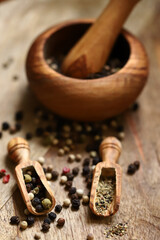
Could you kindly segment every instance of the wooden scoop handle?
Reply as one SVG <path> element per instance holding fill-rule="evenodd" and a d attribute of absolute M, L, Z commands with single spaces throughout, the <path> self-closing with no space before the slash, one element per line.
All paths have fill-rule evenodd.
<path fill-rule="evenodd" d="M 121 154 L 122 146 L 120 142 L 117 138 L 113 137 L 109 137 L 105 139 L 104 139 L 100 145 L 100 154 L 102 158 L 102 161 L 105 162 L 112 162 L 116 163 L 117 162 L 120 155 Z"/>
<path fill-rule="evenodd" d="M 102 68 L 107 60 L 111 52 L 113 46 L 117 37 L 120 32 L 124 22 L 128 16 L 135 5 L 139 0 L 111 0 L 110 2 L 103 12 L 97 20 L 89 29 L 86 33 L 71 50 L 64 60 L 62 67 L 62 72 L 70 77 L 83 78 L 87 77 L 89 74 L 99 72 Z"/>
<path fill-rule="evenodd" d="M 28 142 L 25 139 L 18 137 L 16 138 L 11 139 L 9 143 L 8 144 L 8 152 L 10 157 L 15 163 L 19 163 L 23 161 L 28 161 L 29 159 L 30 154 L 30 150 Z"/>

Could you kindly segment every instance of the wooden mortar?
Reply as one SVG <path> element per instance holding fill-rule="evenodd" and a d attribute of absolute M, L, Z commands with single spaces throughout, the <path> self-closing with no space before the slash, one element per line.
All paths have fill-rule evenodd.
<path fill-rule="evenodd" d="M 52 27 L 40 35 L 33 43 L 29 51 L 26 62 L 26 69 L 27 75 L 31 89 L 42 104 L 55 113 L 61 116 L 71 119 L 83 121 L 96 121 L 105 119 L 116 115 L 127 109 L 135 100 L 142 90 L 146 82 L 148 74 L 148 59 L 144 47 L 138 39 L 126 30 L 122 30 L 121 34 L 116 43 L 115 46 L 116 51 L 120 59 L 126 60 L 126 64 L 117 73 L 104 77 L 90 80 L 84 79 L 70 78 L 55 71 L 47 64 L 46 59 L 52 57 L 56 57 L 61 54 L 66 55 L 71 48 L 80 38 L 94 21 L 89 19 L 84 19 L 80 20 L 74 20 L 65 22 Z"/>

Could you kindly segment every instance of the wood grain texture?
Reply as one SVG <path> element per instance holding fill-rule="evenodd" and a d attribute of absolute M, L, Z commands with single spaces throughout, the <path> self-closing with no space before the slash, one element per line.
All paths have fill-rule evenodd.
<path fill-rule="evenodd" d="M 160 106 L 159 95 L 160 83 L 159 79 L 160 71 L 160 47 L 159 49 L 160 36 L 156 26 L 159 26 L 160 7 L 159 0 L 152 1 L 146 0 L 141 2 L 132 14 L 126 25 L 133 33 L 137 35 L 144 44 L 148 53 L 151 67 L 149 81 L 143 93 L 139 98 L 140 108 L 137 113 L 126 113 L 124 122 L 126 138 L 123 143 L 123 151 L 121 156 L 119 162 L 123 170 L 121 205 L 119 211 L 114 216 L 107 219 L 98 218 L 91 214 L 89 208 L 85 206 L 81 206 L 79 212 L 74 212 L 70 209 L 64 209 L 59 216 L 65 217 L 66 223 L 63 229 L 58 229 L 55 222 L 48 233 L 42 235 L 42 239 L 49 240 L 53 238 L 56 240 L 65 240 L 86 239 L 86 235 L 90 232 L 94 233 L 96 239 L 106 239 L 103 236 L 103 230 L 110 223 L 115 224 L 119 222 L 129 221 L 129 228 L 126 236 L 119 239 L 126 240 L 159 240 L 160 230 L 160 191 L 159 187 L 160 181 L 160 137 L 159 139 L 160 129 L 159 121 L 160 113 Z M 36 106 L 37 102 L 26 86 L 28 86 L 24 70 L 25 57 L 31 43 L 36 36 L 52 25 L 67 19 L 82 17 L 96 17 L 102 10 L 106 4 L 105 0 L 94 1 L 86 0 L 68 0 L 66 5 L 63 7 L 65 1 L 45 0 L 31 0 L 25 1 L 15 0 L 3 2 L 0 6 L 0 31 L 1 35 L 0 44 L 0 67 L 8 58 L 13 57 L 14 61 L 8 69 L 0 69 L 1 76 L 0 83 L 0 122 L 7 121 L 14 124 L 14 111 L 21 109 L 25 109 L 25 115 L 22 131 L 15 135 L 24 137 L 27 131 L 32 131 L 34 128 L 32 107 Z M 27 240 L 33 239 L 33 235 L 41 229 L 42 218 L 38 218 L 33 228 L 29 228 L 21 232 L 17 226 L 12 226 L 8 224 L 10 217 L 14 215 L 19 215 L 23 221 L 24 217 L 23 211 L 25 207 L 18 189 L 11 197 L 15 187 L 15 181 L 12 174 L 14 166 L 10 164 L 6 158 L 7 152 L 7 144 L 11 136 L 6 132 L 0 142 L 0 150 L 1 168 L 6 168 L 11 175 L 11 179 L 9 184 L 5 185 L 0 182 L 0 205 L 1 209 L 0 222 L 0 236 L 2 240 L 20 239 Z M 47 160 L 47 164 L 53 163 L 56 170 L 61 171 L 66 164 L 66 158 L 57 157 L 56 151 L 53 147 L 45 156 Z M 31 149 L 31 158 L 36 160 L 38 156 L 42 155 L 47 151 L 47 147 L 42 146 L 38 137 L 30 141 Z M 52 188 L 57 198 L 57 203 L 62 203 L 67 194 L 59 184 L 59 180 L 52 183 Z M 126 175 L 127 165 L 136 160 L 140 160 L 141 166 L 139 170 L 135 175 L 131 176 Z M 84 188 L 86 194 L 86 185 L 80 175 L 74 180 L 74 185 L 79 188 Z M 81 152 L 83 156 L 88 156 L 83 150 L 83 146 L 78 146 L 75 152 Z M 15 73 L 19 75 L 19 81 L 13 81 L 12 77 Z M 73 163 L 69 165 L 71 168 L 80 164 Z M 138 24 L 135 24 L 135 18 L 138 18 Z"/>
<path fill-rule="evenodd" d="M 114 215 L 118 210 L 119 208 L 121 195 L 122 175 L 122 171 L 121 167 L 117 164 L 116 164 L 118 160 L 122 150 L 121 148 L 122 148 L 120 141 L 114 137 L 109 137 L 105 139 L 104 139 L 100 145 L 100 154 L 102 158 L 102 162 L 98 163 L 95 168 L 92 183 L 90 201 L 90 207 L 93 213 L 97 215 L 97 216 L 106 217 Z M 116 184 L 115 194 L 113 200 L 110 205 L 109 208 L 107 208 L 105 213 L 101 213 L 97 212 L 95 203 L 96 199 L 96 194 L 97 194 L 96 190 L 102 174 L 103 174 L 103 177 L 111 177 L 115 178 Z"/>
<path fill-rule="evenodd" d="M 120 32 L 125 21 L 129 15 L 133 8 L 139 0 L 127 1 L 129 0 L 111 0 L 107 6 L 102 13 L 95 22 L 77 43 L 72 48 L 67 55 L 64 60 L 62 64 L 62 71 L 65 75 L 76 78 L 87 78 L 91 74 L 95 73 L 100 72 L 103 67 L 108 59 L 114 44 Z"/>
<path fill-rule="evenodd" d="M 64 117 L 75 120 L 86 121 L 97 121 L 103 120 L 109 117 L 112 117 L 124 111 L 133 103 L 144 87 L 148 76 L 148 59 L 143 46 L 132 34 L 124 30 L 122 31 L 122 35 L 127 42 L 125 47 L 122 43 L 119 49 L 124 48 L 124 52 L 129 48 L 130 51 L 128 60 L 124 67 L 114 74 L 101 78 L 91 80 L 71 78 L 63 75 L 53 70 L 47 63 L 45 58 L 49 50 L 56 55 L 61 54 L 69 48 L 85 30 L 94 21 L 86 19 L 76 20 L 58 24 L 43 33 L 36 39 L 28 53 L 26 64 L 26 70 L 31 89 L 42 104 L 54 112 Z M 73 37 L 69 38 L 72 33 Z M 122 52 L 123 56 L 126 53 Z"/>

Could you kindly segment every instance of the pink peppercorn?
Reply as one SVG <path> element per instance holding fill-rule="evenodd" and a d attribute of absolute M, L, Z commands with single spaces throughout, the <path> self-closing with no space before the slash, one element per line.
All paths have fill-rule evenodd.
<path fill-rule="evenodd" d="M 70 172 L 70 168 L 66 167 L 64 167 L 63 170 L 63 174 L 66 174 Z"/>
<path fill-rule="evenodd" d="M 2 173 L 6 173 L 6 170 L 5 169 L 1 169 L 0 172 Z"/>
<path fill-rule="evenodd" d="M 10 177 L 9 173 L 7 176 L 6 174 L 3 178 L 3 183 L 8 183 L 10 178 Z"/>

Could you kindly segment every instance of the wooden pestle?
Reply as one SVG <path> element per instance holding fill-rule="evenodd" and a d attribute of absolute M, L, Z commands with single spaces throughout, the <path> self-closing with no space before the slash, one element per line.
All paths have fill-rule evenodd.
<path fill-rule="evenodd" d="M 85 78 L 89 75 L 93 73 L 99 72 L 102 68 L 107 60 L 111 52 L 112 48 L 123 25 L 126 19 L 135 5 L 139 0 L 110 0 L 108 5 L 100 16 L 79 41 L 73 47 L 69 52 L 67 56 L 66 56 L 62 65 L 62 72 L 66 75 L 76 78 Z"/>
<path fill-rule="evenodd" d="M 55 205 L 55 199 L 54 197 L 51 189 L 44 174 L 44 172 L 42 166 L 36 161 L 31 161 L 29 157 L 30 149 L 28 143 L 25 139 L 18 137 L 10 140 L 8 144 L 8 152 L 11 159 L 17 164 L 18 164 L 15 169 L 15 173 L 18 186 L 20 190 L 21 194 L 29 212 L 30 212 L 35 215 L 43 215 L 51 211 Z M 36 212 L 34 207 L 32 206 L 31 201 L 29 198 L 27 190 L 25 184 L 23 174 L 23 169 L 33 167 L 40 179 L 42 183 L 46 190 L 47 199 L 48 198 L 51 200 L 52 204 L 51 208 L 43 211 L 44 212 Z"/>
<path fill-rule="evenodd" d="M 106 217 L 114 214 L 118 211 L 120 202 L 121 192 L 121 186 L 122 172 L 121 167 L 117 164 L 116 163 L 121 153 L 121 149 L 122 147 L 120 141 L 114 137 L 109 137 L 105 139 L 101 142 L 100 149 L 100 154 L 102 158 L 102 162 L 98 163 L 95 168 L 92 183 L 90 201 L 90 208 L 95 215 Z M 113 200 L 110 204 L 109 208 L 107 209 L 106 209 L 105 213 L 101 213 L 97 212 L 96 205 L 96 192 L 100 178 L 101 177 L 107 177 L 115 179 L 116 184 L 115 187 L 115 191 L 114 195 Z"/>

